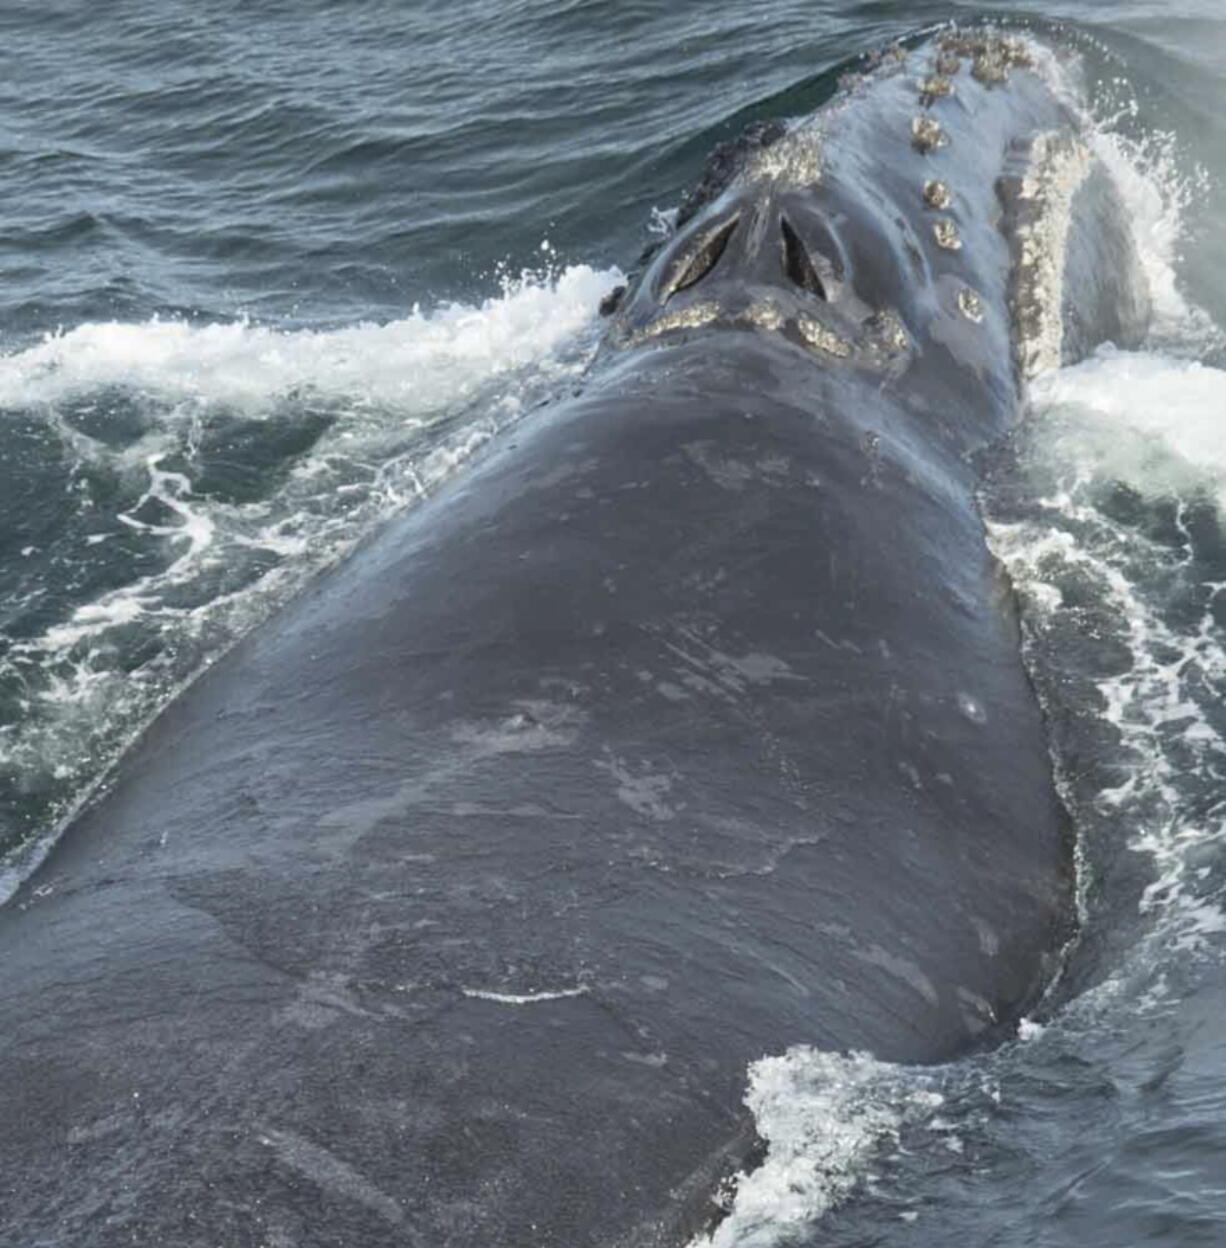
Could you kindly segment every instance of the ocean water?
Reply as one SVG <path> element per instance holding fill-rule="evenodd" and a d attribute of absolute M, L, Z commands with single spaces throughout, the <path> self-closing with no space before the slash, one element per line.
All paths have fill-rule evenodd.
<path fill-rule="evenodd" d="M 194 674 L 385 518 L 463 468 L 473 451 L 576 382 L 600 341 L 597 305 L 676 206 L 712 147 L 754 119 L 807 113 L 864 53 L 953 17 L 1006 16 L 1075 51 L 1083 62 L 1096 141 L 1128 203 L 1158 306 L 1152 339 L 1141 352 L 1112 351 L 1039 379 L 1017 435 L 991 458 L 983 501 L 991 541 L 1022 598 L 1028 661 L 1052 727 L 1053 750 L 1080 839 L 1083 937 L 1043 1006 L 1000 1051 L 921 1070 L 803 1048 L 767 1054 L 746 1073 L 747 1097 L 769 1148 L 765 1164 L 739 1184 L 716 1245 L 1218 1245 L 1226 1243 L 1226 484 L 1226 213 L 1226 14 L 1219 1 L 985 5 L 748 0 L 740 5 L 459 0 L 89 5 L 55 1 L 0 7 L 7 59 L 0 103 L 0 843 L 0 895 L 24 874 L 133 736 Z"/>

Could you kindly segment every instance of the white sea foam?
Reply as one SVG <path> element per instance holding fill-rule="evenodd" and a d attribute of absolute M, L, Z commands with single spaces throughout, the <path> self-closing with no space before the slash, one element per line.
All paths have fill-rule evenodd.
<path fill-rule="evenodd" d="M 1128 138 L 1116 127 L 1121 119 L 1136 115 L 1137 103 L 1126 83 L 1119 79 L 1112 85 L 1115 92 L 1098 105 L 1089 129 L 1093 150 L 1108 170 L 1127 207 L 1143 271 L 1149 284 L 1154 320 L 1150 333 L 1151 343 L 1191 356 L 1222 346 L 1223 334 L 1204 311 L 1186 299 L 1180 287 L 1178 274 L 1186 232 L 1187 209 L 1209 191 L 1209 178 L 1203 167 L 1188 164 L 1181 156 L 1176 135 L 1162 131 L 1150 131 L 1141 138 Z"/>
<path fill-rule="evenodd" d="M 1149 286 L 1154 318 L 1150 341 L 1191 355 L 1222 345 L 1223 335 L 1204 311 L 1190 302 L 1181 291 L 1178 273 L 1187 234 L 1187 209 L 1210 190 L 1210 178 L 1203 167 L 1185 158 L 1174 133 L 1151 128 L 1139 133 L 1133 124 L 1141 111 L 1135 90 L 1126 78 L 1117 75 L 1088 87 L 1081 58 L 1053 54 L 1051 50 L 1036 44 L 1035 64 L 1053 90 L 1082 122 L 1092 154 L 1105 166 L 1126 205 L 1142 270 Z M 1081 40 L 1094 45 L 1093 38 L 1082 32 Z M 1099 53 L 1110 56 L 1108 50 L 1099 44 Z"/>
<path fill-rule="evenodd" d="M 902 1127 L 927 1120 L 943 1102 L 931 1078 L 913 1069 L 880 1062 L 865 1054 L 840 1055 L 800 1045 L 781 1056 L 764 1058 L 751 1065 L 746 1103 L 769 1150 L 761 1167 L 735 1178 L 730 1211 L 710 1236 L 694 1240 L 690 1248 L 768 1248 L 787 1243 L 862 1183 L 868 1162 L 884 1147 L 897 1141 Z"/>
<path fill-rule="evenodd" d="M 169 400 L 189 400 L 265 409 L 270 400 L 291 392 L 394 407 L 410 417 L 435 404 L 448 404 L 491 376 L 542 362 L 590 322 L 594 308 L 618 275 L 581 265 L 566 269 L 553 280 L 521 278 L 478 306 L 449 304 L 425 313 L 418 307 L 407 318 L 382 325 L 366 324 L 328 332 L 285 331 L 243 323 L 196 326 L 177 321 L 87 324 L 49 337 L 37 346 L 0 359 L 0 408 L 31 408 L 113 386 L 148 392 Z"/>
<path fill-rule="evenodd" d="M 1197 362 L 1149 352 L 1123 352 L 1107 346 L 1092 359 L 1044 377 L 1032 389 L 1032 402 L 1040 409 L 1063 419 L 1049 422 L 1052 454 L 1077 464 L 1081 478 L 1118 479 L 1148 497 L 1183 496 L 1209 488 L 1226 511 L 1226 372 Z"/>

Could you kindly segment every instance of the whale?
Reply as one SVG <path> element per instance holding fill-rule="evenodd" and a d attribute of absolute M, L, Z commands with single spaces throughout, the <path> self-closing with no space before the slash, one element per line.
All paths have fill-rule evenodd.
<path fill-rule="evenodd" d="M 905 1063 L 937 1063 L 1001 1041 L 1042 998 L 1076 932 L 1074 845 L 1008 581 L 989 550 L 978 503 L 984 459 L 1018 421 L 1033 372 L 1145 332 L 1149 296 L 1126 212 L 1058 76 L 1061 57 L 1033 41 L 989 30 L 945 30 L 867 59 L 813 115 L 757 124 L 716 152 L 666 238 L 606 303 L 602 347 L 577 392 L 527 415 L 449 482 L 385 526 L 197 677 L 146 729 L 0 915 L 0 1241 L 24 1248 L 140 1246 L 675 1248 L 716 1225 L 729 1180 L 764 1154 L 743 1099 L 748 1064 L 797 1044 Z"/>

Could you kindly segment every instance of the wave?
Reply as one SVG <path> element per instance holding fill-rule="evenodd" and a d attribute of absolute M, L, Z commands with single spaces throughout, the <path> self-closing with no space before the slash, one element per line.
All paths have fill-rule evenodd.
<path fill-rule="evenodd" d="M 34 470 L 45 473 L 55 524 L 20 541 L 0 563 L 7 592 L 0 600 L 0 826 L 0 850 L 21 845 L 0 877 L 0 899 L 12 892 L 109 764 L 185 682 L 325 565 L 340 557 L 370 528 L 432 490 L 490 438 L 582 375 L 594 347 L 597 303 L 621 275 L 580 265 L 552 274 L 524 274 L 479 306 L 451 304 L 385 325 L 361 325 L 331 332 L 287 331 L 245 323 L 195 326 L 179 322 L 87 324 L 0 359 L 0 420 L 34 430 Z M 17 533 L 40 503 L 35 497 L 6 519 Z"/>

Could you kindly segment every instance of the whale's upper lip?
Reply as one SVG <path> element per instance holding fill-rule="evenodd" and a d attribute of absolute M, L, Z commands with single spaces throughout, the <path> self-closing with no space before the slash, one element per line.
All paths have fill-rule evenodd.
<path fill-rule="evenodd" d="M 804 306 L 798 300 L 759 294 L 733 302 L 701 297 L 672 306 L 666 305 L 647 317 L 624 316 L 616 322 L 612 332 L 613 345 L 631 349 L 697 331 L 735 331 L 765 333 L 779 337 L 822 358 L 878 366 L 905 366 L 913 351 L 912 337 L 896 313 L 888 310 L 866 316 L 858 325 Z"/>
<path fill-rule="evenodd" d="M 677 335 L 731 330 L 764 334 L 828 361 L 841 360 L 879 368 L 903 365 L 912 353 L 913 338 L 896 310 L 865 302 L 856 291 L 853 256 L 842 235 L 842 213 L 833 199 L 814 203 L 806 193 L 777 176 L 761 177 L 732 186 L 658 251 L 617 312 L 609 338 L 614 347 L 637 347 Z M 804 151 L 814 146 L 811 137 L 805 136 Z"/>

